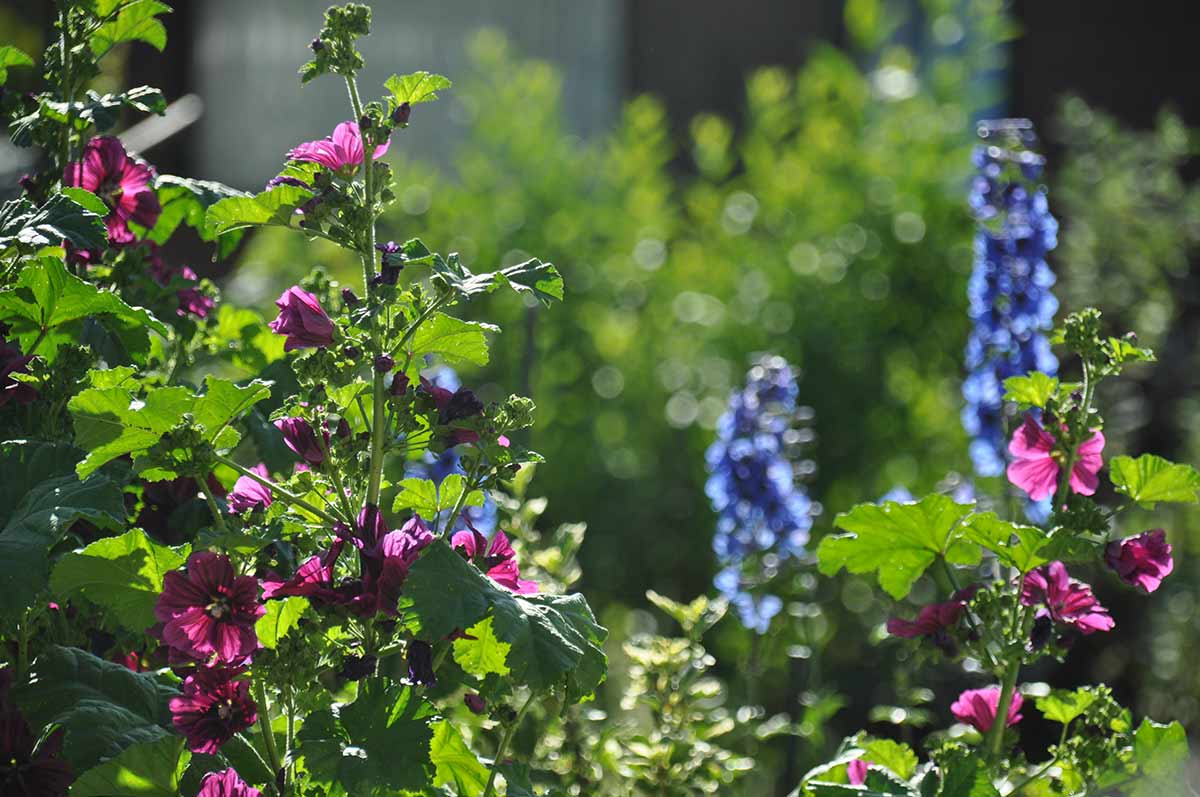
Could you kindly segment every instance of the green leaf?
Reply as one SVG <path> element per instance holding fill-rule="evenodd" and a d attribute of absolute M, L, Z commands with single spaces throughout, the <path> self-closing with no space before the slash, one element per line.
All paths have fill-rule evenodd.
<path fill-rule="evenodd" d="M 483 793 L 489 776 L 489 771 L 468 747 L 458 729 L 445 719 L 432 723 L 433 734 L 430 745 L 430 759 L 435 768 L 434 784 L 438 786 L 452 786 L 459 797 L 477 797 Z"/>
<path fill-rule="evenodd" d="M 11 333 L 18 337 L 25 353 L 37 353 L 52 361 L 59 344 L 75 339 L 81 321 L 97 316 L 108 316 L 130 323 L 134 328 L 143 327 L 151 329 L 166 337 L 168 329 L 144 308 L 130 306 L 114 293 L 103 291 L 67 272 L 63 262 L 54 258 L 39 258 L 22 270 L 14 286 L 0 292 L 0 319 L 11 326 Z M 145 328 L 139 332 L 146 339 Z"/>
<path fill-rule="evenodd" d="M 14 46 L 8 45 L 0 46 L 0 87 L 6 83 L 9 68 L 15 66 L 34 66 L 34 61 L 30 56 Z"/>
<path fill-rule="evenodd" d="M 406 102 L 412 105 L 439 99 L 436 92 L 452 87 L 451 81 L 444 76 L 423 71 L 413 73 L 401 76 L 393 75 L 386 80 L 384 85 L 391 93 L 396 106 Z"/>
<path fill-rule="evenodd" d="M 60 542 L 75 521 L 86 520 L 101 528 L 113 530 L 124 527 L 125 510 L 121 487 L 106 476 L 97 473 L 81 483 L 73 470 L 81 454 L 75 447 L 45 443 L 11 442 L 3 445 L 0 457 L 0 520 L 4 525 L 0 535 L 0 613 L 13 614 L 29 606 L 47 585 L 49 574 L 49 551 Z"/>
<path fill-rule="evenodd" d="M 184 738 L 180 736 L 164 736 L 156 741 L 131 745 L 115 757 L 83 773 L 70 787 L 70 797 L 177 797 L 181 793 L 180 781 L 191 755 L 184 751 Z"/>
<path fill-rule="evenodd" d="M 92 35 L 89 42 L 94 55 L 99 58 L 106 54 L 110 49 L 120 43 L 132 41 L 142 41 L 161 51 L 165 48 L 167 36 L 165 28 L 156 16 L 172 11 L 170 7 L 156 0 L 135 0 L 122 8 L 115 19 L 100 26 Z"/>
<path fill-rule="evenodd" d="M 83 131 L 93 125 L 101 132 L 108 130 L 119 121 L 122 110 L 131 109 L 145 113 L 164 115 L 167 105 L 166 101 L 160 90 L 149 86 L 139 86 L 120 93 L 102 95 L 92 90 L 86 91 L 84 99 L 73 102 L 43 101 L 44 112 L 47 117 L 65 125 L 69 120 L 76 130 Z"/>
<path fill-rule="evenodd" d="M 298 735 L 299 754 L 311 776 L 319 783 L 340 785 L 341 789 L 332 793 L 363 797 L 381 793 L 385 790 L 421 790 L 430 784 L 433 774 L 429 756 L 432 733 L 429 723 L 436 711 L 410 687 L 385 684 L 380 678 L 362 680 L 355 703 L 338 707 L 337 711 L 323 710 L 314 712 L 307 717 Z"/>
<path fill-rule="evenodd" d="M 83 596 L 95 604 L 111 611 L 122 627 L 140 633 L 155 623 L 154 608 L 167 572 L 180 568 L 185 562 L 190 549 L 186 546 L 176 549 L 156 544 L 141 530 L 133 529 L 120 536 L 98 540 L 80 551 L 64 556 L 55 567 L 49 583 L 54 592 L 65 597 Z"/>
<path fill-rule="evenodd" d="M 562 301 L 564 293 L 563 282 L 560 274 L 552 264 L 540 262 L 537 258 L 493 272 L 474 274 L 462 263 L 457 254 L 450 254 L 446 260 L 435 258 L 433 262 L 433 277 L 434 281 L 457 293 L 461 298 L 468 300 L 475 296 L 492 292 L 498 287 L 507 286 L 520 293 L 529 293 L 544 305 L 549 306 L 555 300 Z"/>
<path fill-rule="evenodd" d="M 1136 459 L 1126 456 L 1116 456 L 1110 462 L 1110 477 L 1117 491 L 1126 495 L 1143 507 L 1151 509 L 1159 502 L 1197 503 L 1197 492 L 1200 488 L 1200 473 L 1190 465 L 1173 463 L 1161 457 L 1145 454 Z"/>
<path fill-rule="evenodd" d="M 1052 397 L 1056 395 L 1059 385 L 1059 379 L 1035 370 L 1024 376 L 1010 377 L 1004 381 L 1005 392 L 1004 399 L 1018 403 L 1023 407 L 1035 407 L 1044 408 Z"/>
<path fill-rule="evenodd" d="M 996 797 L 1000 794 L 990 780 L 988 764 L 965 748 L 954 748 L 938 761 L 942 776 L 942 786 L 938 797 Z"/>
<path fill-rule="evenodd" d="M 1078 717 L 1083 715 L 1097 699 L 1097 694 L 1087 687 L 1081 687 L 1073 691 L 1063 690 L 1053 690 L 1050 694 L 1036 699 L 1035 704 L 1037 709 L 1049 720 L 1067 725 Z"/>
<path fill-rule="evenodd" d="M 600 647 L 608 632 L 596 624 L 591 611 L 582 595 L 546 595 L 518 596 L 501 587 L 451 549 L 445 541 L 437 540 L 426 548 L 411 570 L 405 584 L 406 612 L 418 623 L 420 636 L 428 640 L 440 639 L 455 629 L 469 628 L 489 616 L 497 639 L 511 646 L 506 661 L 513 682 L 541 691 L 565 683 L 569 702 L 585 699 L 606 676 L 606 660 Z"/>
<path fill-rule="evenodd" d="M 155 188 L 162 210 L 155 225 L 147 234 L 148 239 L 160 244 L 166 243 L 181 224 L 185 224 L 198 232 L 203 240 L 213 240 L 214 236 L 208 235 L 206 216 L 208 208 L 225 199 L 247 195 L 218 182 L 191 179 L 169 175 L 161 175 L 155 179 Z M 218 243 L 217 260 L 225 259 L 241 239 L 241 233 L 232 233 L 221 237 Z"/>
<path fill-rule="evenodd" d="M 915 772 L 918 764 L 918 758 L 911 748 L 905 744 L 886 739 L 865 739 L 859 745 L 865 753 L 863 757 L 873 764 L 881 766 L 904 779 L 910 779 Z"/>
<path fill-rule="evenodd" d="M 280 600 L 268 601 L 266 605 L 267 612 L 257 620 L 255 629 L 261 646 L 268 649 L 275 649 L 279 641 L 298 625 L 309 604 L 304 597 L 293 596 Z"/>
<path fill-rule="evenodd" d="M 850 533 L 825 537 L 818 548 L 819 568 L 824 575 L 833 575 L 843 568 L 854 574 L 876 573 L 881 587 L 897 600 L 904 598 L 922 573 L 940 556 L 956 564 L 977 564 L 981 557 L 979 548 L 965 540 L 961 521 L 971 513 L 971 507 L 957 504 L 945 495 L 929 495 L 916 504 L 887 503 L 882 505 L 861 504 L 837 516 L 834 524 Z"/>
<path fill-rule="evenodd" d="M 104 222 L 104 214 L 96 214 L 65 193 L 56 193 L 39 208 L 23 197 L 0 204 L 0 250 L 17 244 L 31 249 L 61 245 L 64 239 L 79 248 L 101 248 L 107 245 L 107 229 Z"/>
<path fill-rule="evenodd" d="M 1050 561 L 1038 552 L 1046 543 L 1048 538 L 1045 532 L 1036 527 L 1011 523 L 1001 519 L 994 513 L 989 512 L 973 515 L 964 525 L 965 537 L 995 553 L 1001 562 L 1024 573 Z"/>
<path fill-rule="evenodd" d="M 108 212 L 108 208 L 98 196 L 85 189 L 77 187 L 63 187 L 61 192 L 88 211 L 104 218 Z"/>
<path fill-rule="evenodd" d="M 133 672 L 120 664 L 106 661 L 76 648 L 50 646 L 34 661 L 30 684 L 14 689 L 17 702 L 34 728 L 60 724 L 65 730 L 64 756 L 76 772 L 85 772 L 105 759 L 112 758 L 134 744 L 156 742 L 165 737 L 174 737 L 167 703 L 178 691 L 156 681 L 153 675 Z"/>
<path fill-rule="evenodd" d="M 454 659 L 466 673 L 482 678 L 489 674 L 508 675 L 510 671 L 506 663 L 511 644 L 498 640 L 492 628 L 493 618 L 488 617 L 466 630 L 466 637 L 456 639 L 453 643 Z"/>
<path fill-rule="evenodd" d="M 1144 718 L 1134 735 L 1134 756 L 1140 772 L 1157 780 L 1165 780 L 1178 778 L 1188 760 L 1188 743 L 1184 728 L 1177 722 L 1166 724 L 1160 724 Z"/>
<path fill-rule="evenodd" d="M 449 365 L 456 367 L 466 364 L 481 366 L 488 364 L 489 358 L 486 332 L 497 332 L 500 328 L 489 324 L 465 321 L 442 313 L 436 313 L 419 327 L 408 344 L 408 351 L 415 362 L 425 355 L 438 355 Z"/>
<path fill-rule="evenodd" d="M 440 485 L 435 485 L 432 480 L 412 477 L 401 480 L 399 484 L 400 490 L 393 501 L 393 512 L 409 510 L 424 518 L 435 518 L 441 511 L 450 509 L 455 506 L 465 488 L 465 479 L 459 474 L 451 474 L 444 478 Z M 482 506 L 484 499 L 482 492 L 475 489 L 465 499 L 464 506 Z"/>
<path fill-rule="evenodd" d="M 290 226 L 295 209 L 313 196 L 311 191 L 297 186 L 281 185 L 253 196 L 234 196 L 223 199 L 208 207 L 205 224 L 205 235 L 211 239 L 239 229 L 262 225 Z"/>
<path fill-rule="evenodd" d="M 67 403 L 75 422 L 76 441 L 90 453 L 76 470 L 82 478 L 105 463 L 119 456 L 144 452 L 156 444 L 163 435 L 179 423 L 185 413 L 191 414 L 196 424 L 203 428 L 202 439 L 219 449 L 233 447 L 241 437 L 229 425 L 256 403 L 270 396 L 270 384 L 256 379 L 244 386 L 209 375 L 205 380 L 205 393 L 196 396 L 184 387 L 160 388 L 150 391 L 143 400 L 127 387 L 93 388 L 82 391 Z M 171 479 L 173 474 L 166 471 L 154 474 Z"/>

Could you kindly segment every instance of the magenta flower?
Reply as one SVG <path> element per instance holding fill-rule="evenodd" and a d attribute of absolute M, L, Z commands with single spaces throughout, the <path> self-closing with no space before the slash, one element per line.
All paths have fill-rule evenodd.
<path fill-rule="evenodd" d="M 1009 446 L 1009 451 L 1016 459 L 1007 467 L 1007 475 L 1010 482 L 1027 493 L 1032 500 L 1038 501 L 1053 495 L 1057 489 L 1059 474 L 1066 456 L 1061 450 L 1055 450 L 1057 439 L 1043 428 L 1036 420 L 1027 415 L 1023 423 L 1016 431 Z M 1069 483 L 1074 492 L 1084 495 L 1094 494 L 1099 482 L 1098 473 L 1102 465 L 1101 452 L 1105 443 L 1104 434 L 1096 428 L 1091 437 L 1079 445 L 1076 461 L 1072 468 Z"/>
<path fill-rule="evenodd" d="M 319 467 L 324 461 L 324 449 L 317 440 L 312 426 L 305 418 L 291 417 L 285 417 L 274 421 L 274 425 L 283 434 L 285 445 L 310 465 Z M 323 432 L 325 444 L 328 445 L 329 437 L 328 432 Z"/>
<path fill-rule="evenodd" d="M 343 549 L 345 543 L 338 538 L 324 555 L 311 557 L 300 565 L 290 579 L 280 580 L 276 577 L 265 578 L 262 583 L 264 600 L 296 596 L 306 597 L 328 603 L 336 603 L 345 602 L 334 588 L 333 568 Z"/>
<path fill-rule="evenodd" d="M 520 594 L 532 594 L 538 591 L 537 583 L 527 580 L 521 580 L 516 555 L 507 536 L 503 531 L 497 530 L 490 542 L 481 534 L 473 529 L 456 532 L 451 539 L 451 545 L 470 561 L 474 561 L 489 577 L 510 591 Z"/>
<path fill-rule="evenodd" d="M 234 769 L 230 768 L 220 772 L 211 772 L 203 778 L 197 797 L 261 797 L 261 793 L 258 789 L 251 787 L 243 781 Z"/>
<path fill-rule="evenodd" d="M 197 552 L 190 556 L 186 565 L 186 575 L 178 571 L 168 572 L 154 611 L 162 625 L 162 641 L 178 652 L 202 661 L 213 658 L 220 664 L 233 665 L 245 663 L 258 647 L 254 624 L 265 612 L 265 608 L 258 600 L 258 582 L 253 576 L 237 576 L 228 556 L 207 552 Z"/>
<path fill-rule="evenodd" d="M 847 763 L 847 774 L 850 785 L 864 785 L 868 771 L 869 762 L 863 759 L 856 759 Z"/>
<path fill-rule="evenodd" d="M 296 286 L 292 286 L 285 291 L 275 303 L 279 309 L 279 316 L 268 325 L 273 332 L 286 336 L 285 351 L 290 351 L 301 348 L 322 347 L 330 345 L 333 339 L 334 325 L 315 296 Z"/>
<path fill-rule="evenodd" d="M 272 495 L 270 489 L 251 477 L 242 475 L 235 483 L 234 487 L 226 499 L 231 512 L 239 514 L 250 510 L 269 507 L 272 502 Z M 269 477 L 269 472 L 265 464 L 260 463 L 254 466 L 251 470 L 264 478 Z"/>
<path fill-rule="evenodd" d="M 257 720 L 257 706 L 250 696 L 248 681 L 233 679 L 241 673 L 240 669 L 200 668 L 185 679 L 181 696 L 173 698 L 168 702 L 173 724 L 187 739 L 188 748 L 194 753 L 215 754 L 220 747 L 237 733 L 252 726 Z"/>
<path fill-rule="evenodd" d="M 362 554 L 365 593 L 373 598 L 376 610 L 394 616 L 403 583 L 421 551 L 436 538 L 419 516 L 414 516 L 398 530 L 384 534 L 375 549 L 363 549 Z"/>
<path fill-rule="evenodd" d="M 921 609 L 916 620 L 911 621 L 896 617 L 889 617 L 886 626 L 888 633 L 894 636 L 906 638 L 932 637 L 937 634 L 944 633 L 956 625 L 964 610 L 966 604 L 958 599 L 946 602 L 931 604 Z"/>
<path fill-rule="evenodd" d="M 1142 534 L 1109 543 L 1106 547 L 1104 558 L 1106 563 L 1115 571 L 1121 580 L 1148 593 L 1154 592 L 1160 585 L 1162 580 L 1173 571 L 1172 547 L 1166 540 L 1166 532 L 1162 529 L 1153 529 Z"/>
<path fill-rule="evenodd" d="M 346 121 L 336 126 L 331 137 L 304 143 L 289 151 L 288 156 L 291 160 L 313 162 L 335 171 L 343 171 L 351 172 L 364 162 L 364 148 L 361 134 L 358 124 L 352 121 Z M 374 149 L 373 159 L 378 159 L 387 152 L 390 142 L 385 142 Z"/>
<path fill-rule="evenodd" d="M 1045 614 L 1057 623 L 1073 626 L 1084 634 L 1110 630 L 1116 625 L 1106 608 L 1099 604 L 1090 587 L 1086 584 L 1070 578 L 1062 561 L 1055 561 L 1027 573 L 1022 584 L 1021 602 L 1028 606 L 1044 606 L 1039 615 Z"/>
<path fill-rule="evenodd" d="M 996 685 L 982 689 L 965 690 L 951 706 L 952 713 L 959 721 L 972 726 L 981 733 L 987 734 L 995 722 L 1001 691 Z M 1020 712 L 1024 700 L 1018 692 L 1014 691 L 1008 709 L 1006 726 L 1013 726 L 1023 718 Z"/>
<path fill-rule="evenodd" d="M 91 139 L 85 147 L 80 161 L 69 164 L 64 168 L 64 185 L 84 188 L 100 197 L 111 210 L 105 221 L 110 240 L 115 243 L 129 243 L 135 239 L 127 224 L 130 220 L 146 228 L 153 227 L 162 211 L 159 202 L 149 183 L 153 177 L 153 171 L 127 154 L 120 140 L 114 137 L 103 136 Z"/>

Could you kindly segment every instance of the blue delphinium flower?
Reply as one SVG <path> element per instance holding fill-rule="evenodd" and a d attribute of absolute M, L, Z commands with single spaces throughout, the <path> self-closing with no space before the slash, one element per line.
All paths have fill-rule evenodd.
<path fill-rule="evenodd" d="M 1057 222 L 1048 210 L 1045 188 L 1037 183 L 1044 169 L 1044 159 L 1030 148 L 1037 142 L 1030 121 L 1016 119 L 980 122 L 979 133 L 984 142 L 973 153 L 978 173 L 972 183 L 968 200 L 977 222 L 974 269 L 968 284 L 969 314 L 974 324 L 964 353 L 969 373 L 962 386 L 966 404 L 962 414 L 963 425 L 972 439 L 969 451 L 977 473 L 983 476 L 999 476 L 1006 467 L 1003 388 L 1004 379 L 1036 370 L 1055 376 L 1058 366 L 1045 333 L 1051 329 L 1058 303 L 1051 290 L 1056 278 L 1044 258 L 1056 244 Z"/>
<path fill-rule="evenodd" d="M 797 428 L 797 422 L 805 417 L 805 410 L 797 406 L 798 389 L 792 368 L 778 356 L 763 356 L 751 367 L 744 387 L 732 393 L 726 410 L 717 423 L 717 438 L 705 454 L 709 477 L 705 488 L 718 518 L 713 544 L 721 569 L 715 580 L 716 587 L 737 609 L 744 625 L 763 634 L 783 604 L 777 596 L 751 594 L 750 587 L 770 577 L 783 559 L 803 555 L 815 507 L 797 481 L 799 447 L 810 438 L 808 430 Z"/>

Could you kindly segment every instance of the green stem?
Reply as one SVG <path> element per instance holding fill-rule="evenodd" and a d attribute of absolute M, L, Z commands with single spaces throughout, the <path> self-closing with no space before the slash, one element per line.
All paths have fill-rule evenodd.
<path fill-rule="evenodd" d="M 988 734 L 988 762 L 994 762 L 999 758 L 1002 751 L 1004 733 L 1006 729 L 1009 708 L 1011 704 L 1020 667 L 1020 658 L 1016 657 L 1010 664 L 1001 687 L 1001 693 L 997 707 L 996 714 Z"/>
<path fill-rule="evenodd" d="M 226 457 L 217 455 L 216 460 L 242 475 L 252 479 L 272 491 L 280 500 L 303 509 L 332 524 L 340 521 L 336 518 L 275 483 L 246 468 Z M 353 518 L 347 519 L 352 522 Z"/>
<path fill-rule="evenodd" d="M 290 684 L 287 691 L 286 711 L 287 726 L 286 737 L 285 761 L 287 768 L 286 786 L 289 793 L 294 790 L 294 769 L 293 756 L 295 733 L 295 714 L 294 691 Z"/>
<path fill-rule="evenodd" d="M 255 684 L 255 697 L 258 704 L 257 709 L 259 729 L 263 737 L 267 763 L 272 775 L 272 787 L 274 790 L 274 779 L 281 768 L 280 760 L 270 722 L 270 707 L 265 685 L 261 680 Z"/>
<path fill-rule="evenodd" d="M 503 761 L 509 743 L 516 730 L 519 726 L 524 716 L 536 697 L 536 693 L 532 693 L 526 701 L 511 724 L 505 730 L 496 752 L 486 786 L 482 797 L 493 797 L 495 782 L 499 767 Z"/>
<path fill-rule="evenodd" d="M 334 484 L 335 491 L 340 505 L 348 523 L 353 525 L 356 519 L 356 515 L 344 487 L 340 472 L 333 461 L 330 451 L 329 443 L 317 427 L 317 432 L 314 436 L 323 453 L 323 469 L 330 477 Z"/>
<path fill-rule="evenodd" d="M 462 511 L 469 494 L 477 488 L 475 483 L 482 460 L 482 456 L 473 466 L 464 483 L 463 490 L 457 499 L 446 521 L 447 525 L 445 532 L 447 536 L 451 533 L 456 519 Z M 441 518 L 435 518 L 434 533 L 438 534 L 438 524 Z"/>
<path fill-rule="evenodd" d="M 964 613 L 971 629 L 981 640 L 984 652 L 988 659 L 988 663 L 993 670 L 998 670 L 998 665 L 989 647 L 986 633 L 977 623 L 968 607 Z M 950 584 L 956 594 L 962 591 L 951 566 L 943 557 L 939 557 Z"/>
<path fill-rule="evenodd" d="M 198 478 L 197 482 L 200 491 L 206 502 L 219 530 L 225 534 L 229 531 L 225 518 L 206 483 L 206 479 Z"/>
<path fill-rule="evenodd" d="M 261 766 L 267 771 L 271 771 L 271 766 L 256 746 L 252 744 L 248 738 L 242 734 L 237 734 L 242 740 Z M 273 776 L 267 784 L 272 793 L 278 794 Z M 222 759 L 227 765 L 228 763 L 223 754 L 218 753 L 218 757 Z"/>

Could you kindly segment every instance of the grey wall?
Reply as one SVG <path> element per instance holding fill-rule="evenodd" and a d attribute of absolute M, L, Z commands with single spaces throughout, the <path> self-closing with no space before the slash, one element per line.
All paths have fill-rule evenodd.
<path fill-rule="evenodd" d="M 351 118 L 344 83 L 329 75 L 301 87 L 296 70 L 311 55 L 306 45 L 320 27 L 326 0 L 210 0 L 195 7 L 197 39 L 194 54 L 194 85 L 207 107 L 195 131 L 196 175 L 250 190 L 258 189 L 281 168 L 285 151 L 296 143 L 328 135 L 338 122 Z M 587 135 L 607 130 L 620 103 L 626 56 L 624 4 L 621 0 L 437 0 L 433 3 L 402 0 L 373 3 L 373 30 L 361 47 L 369 65 L 359 82 L 365 100 L 383 92 L 382 83 L 389 75 L 425 69 L 454 77 L 466 73 L 466 41 L 482 27 L 504 30 L 523 54 L 552 60 L 564 71 L 567 112 L 576 132 Z M 414 125 L 395 139 L 392 149 L 446 164 L 461 133 L 452 102 L 443 101 L 415 109 Z"/>

